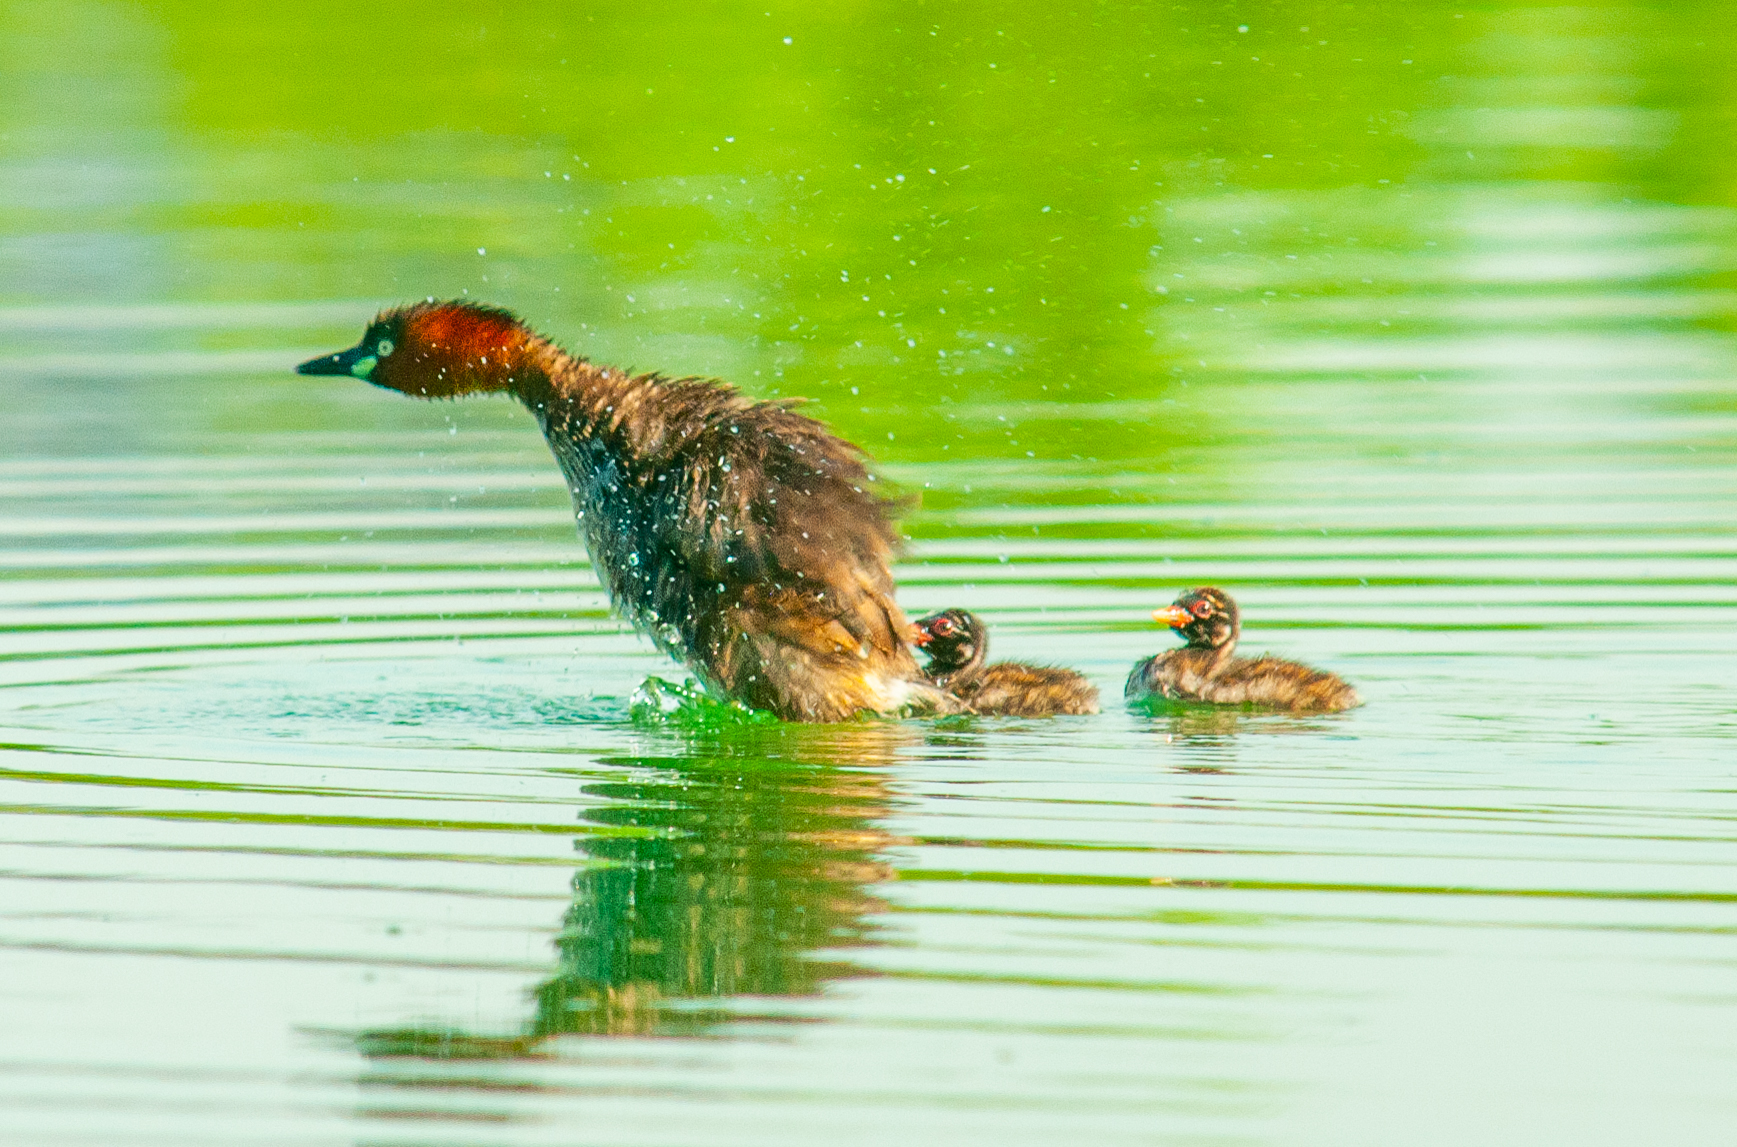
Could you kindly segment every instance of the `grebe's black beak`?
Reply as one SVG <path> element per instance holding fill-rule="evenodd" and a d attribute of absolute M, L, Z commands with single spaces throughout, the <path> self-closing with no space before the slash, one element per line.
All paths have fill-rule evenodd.
<path fill-rule="evenodd" d="M 357 377 L 367 379 L 377 363 L 376 357 L 366 345 L 358 345 L 347 350 L 319 357 L 302 363 L 295 368 L 296 373 L 304 375 L 324 375 Z"/>

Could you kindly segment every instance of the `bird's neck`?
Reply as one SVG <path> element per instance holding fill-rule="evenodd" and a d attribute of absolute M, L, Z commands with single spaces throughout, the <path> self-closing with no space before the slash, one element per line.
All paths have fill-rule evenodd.
<path fill-rule="evenodd" d="M 644 428 L 643 419 L 634 419 L 636 404 L 625 400 L 636 390 L 646 385 L 617 369 L 593 364 L 539 338 L 533 340 L 516 366 L 516 375 L 511 389 L 544 426 L 546 433 L 563 432 L 570 436 L 620 439 L 619 445 L 628 447 Z"/>
<path fill-rule="evenodd" d="M 656 379 L 632 376 L 615 368 L 593 364 L 539 339 L 522 361 L 514 392 L 537 420 L 567 480 L 578 510 L 601 511 L 621 489 L 664 469 L 661 460 L 679 436 L 652 393 L 661 385 Z M 597 524 L 588 523 L 587 537 Z"/>
<path fill-rule="evenodd" d="M 927 671 L 930 678 L 944 687 L 958 686 L 970 680 L 980 672 L 987 658 L 987 643 L 981 640 L 975 644 L 972 654 L 965 658 L 953 657 L 939 662 L 931 661 Z"/>
<path fill-rule="evenodd" d="M 1219 645 L 1191 645 L 1186 647 L 1187 651 L 1198 665 L 1200 672 L 1207 676 L 1212 676 L 1223 670 L 1233 658 L 1237 642 L 1237 636 L 1233 634 L 1230 639 Z"/>

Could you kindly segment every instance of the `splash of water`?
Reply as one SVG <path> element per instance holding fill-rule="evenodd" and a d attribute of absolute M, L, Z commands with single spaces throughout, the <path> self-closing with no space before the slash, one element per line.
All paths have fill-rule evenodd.
<path fill-rule="evenodd" d="M 636 688 L 630 700 L 630 715 L 635 724 L 706 729 L 777 723 L 777 718 L 770 712 L 752 709 L 738 702 L 713 697 L 691 679 L 678 684 L 653 676 L 646 679 Z"/>

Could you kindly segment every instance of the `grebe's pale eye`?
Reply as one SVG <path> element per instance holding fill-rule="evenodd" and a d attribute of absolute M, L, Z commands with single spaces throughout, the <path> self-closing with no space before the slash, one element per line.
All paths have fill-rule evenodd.
<path fill-rule="evenodd" d="M 377 357 L 382 358 L 390 356 L 393 352 L 395 348 L 394 342 L 388 338 L 382 338 L 376 346 L 375 353 Z"/>

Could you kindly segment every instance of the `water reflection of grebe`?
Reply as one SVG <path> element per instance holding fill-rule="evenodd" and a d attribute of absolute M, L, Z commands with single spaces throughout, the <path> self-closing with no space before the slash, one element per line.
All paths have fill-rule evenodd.
<path fill-rule="evenodd" d="M 587 793 L 617 801 L 590 814 L 595 822 L 655 829 L 652 835 L 605 838 L 586 844 L 591 859 L 615 864 L 585 870 L 578 878 L 559 944 L 559 972 L 539 989 L 535 1034 L 667 1034 L 701 1030 L 738 1014 L 725 1006 L 733 997 L 807 997 L 852 970 L 848 964 L 816 957 L 821 950 L 866 943 L 869 917 L 882 906 L 865 888 L 891 878 L 892 871 L 878 855 L 892 840 L 876 823 L 888 808 L 884 776 L 837 766 L 862 763 L 888 747 L 880 729 L 815 752 L 812 743 L 795 760 L 781 761 L 721 744 L 694 756 L 621 760 L 622 765 L 668 770 L 662 777 L 589 786 Z"/>
<path fill-rule="evenodd" d="M 1240 627 L 1237 605 L 1222 589 L 1207 587 L 1184 592 L 1171 606 L 1153 615 L 1187 640 L 1186 646 L 1137 662 L 1127 681 L 1124 695 L 1131 700 L 1154 698 L 1249 706 L 1297 713 L 1342 711 L 1361 703 L 1356 691 L 1338 676 L 1289 661 L 1269 657 L 1237 658 L 1234 654 Z"/>
<path fill-rule="evenodd" d="M 783 403 L 754 402 L 719 381 L 630 375 L 571 356 L 504 311 L 467 303 L 432 301 L 381 313 L 356 347 L 300 364 L 300 374 L 353 376 L 420 398 L 452 398 L 482 392 L 510 392 L 536 417 L 565 476 L 590 556 L 616 608 L 661 648 L 702 677 L 710 687 L 749 706 L 795 721 L 842 721 L 862 712 L 951 711 L 958 707 L 922 678 L 906 642 L 908 623 L 895 603 L 889 562 L 898 545 L 893 502 L 879 495 L 858 449 Z"/>
<path fill-rule="evenodd" d="M 1277 736 L 1296 735 L 1318 735 L 1329 727 L 1320 719 L 1324 714 L 1251 709 L 1239 707 L 1182 704 L 1166 707 L 1152 714 L 1151 731 L 1162 736 L 1166 742 L 1196 750 L 1231 745 L 1247 735 Z M 1194 768 L 1190 763 L 1183 768 Z"/>
<path fill-rule="evenodd" d="M 824 957 L 827 950 L 873 943 L 872 918 L 884 905 L 867 889 L 895 875 L 880 853 L 898 841 L 879 826 L 889 808 L 884 767 L 920 735 L 908 725 L 866 724 L 822 729 L 792 725 L 757 726 L 670 742 L 670 752 L 609 759 L 623 777 L 585 789 L 608 802 L 587 811 L 586 820 L 613 831 L 581 839 L 590 864 L 579 870 L 558 940 L 555 972 L 536 988 L 534 1013 L 521 1033 L 493 1034 L 437 1029 L 376 1030 L 362 1034 L 359 1045 L 371 1057 L 500 1058 L 536 1053 L 552 1036 L 695 1035 L 743 1018 L 778 1020 L 766 1009 L 745 1008 L 741 999 L 811 998 L 836 978 L 858 974 L 848 961 Z"/>
<path fill-rule="evenodd" d="M 988 633 L 980 618 L 969 611 L 954 609 L 926 616 L 913 623 L 913 641 L 928 657 L 927 678 L 966 704 L 975 714 L 1041 717 L 1069 714 L 1093 714 L 1099 712 L 1098 691 L 1083 675 L 1071 670 L 1012 662 L 987 663 Z"/>

